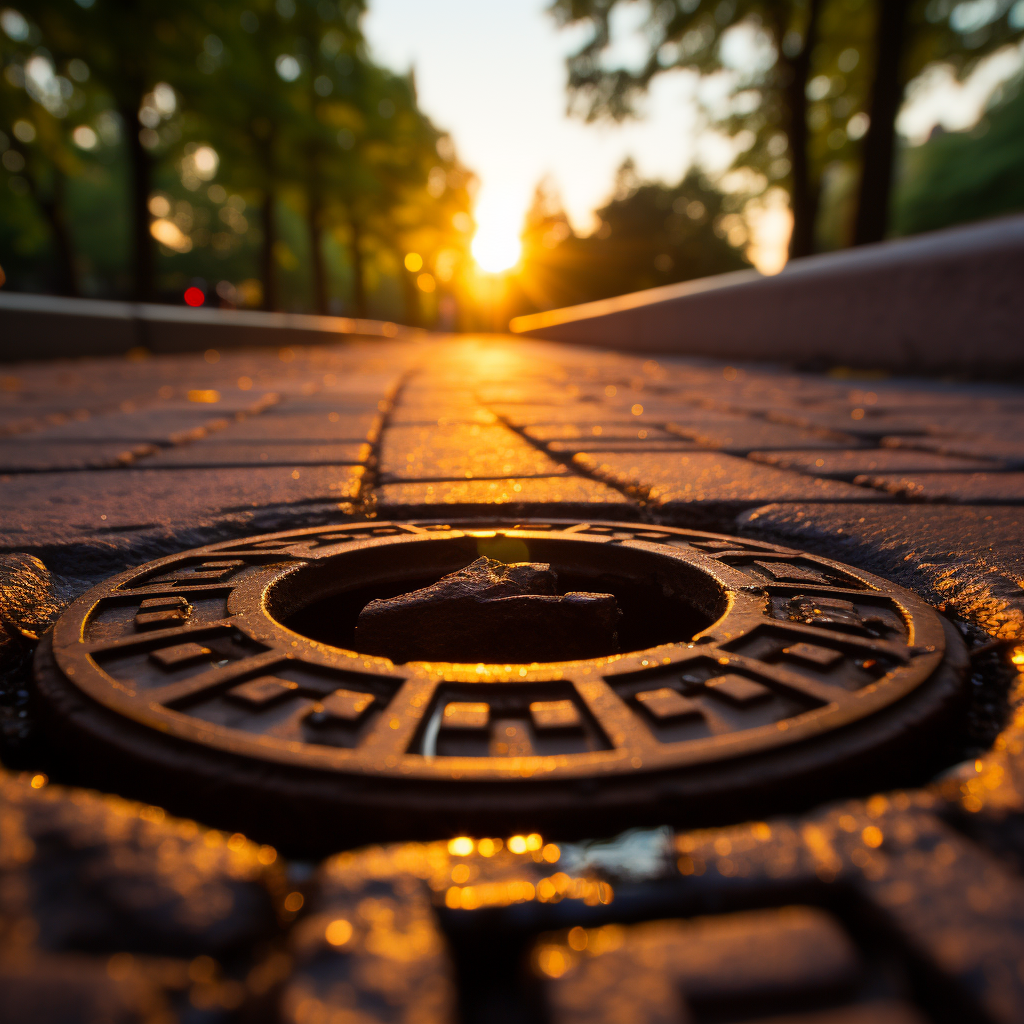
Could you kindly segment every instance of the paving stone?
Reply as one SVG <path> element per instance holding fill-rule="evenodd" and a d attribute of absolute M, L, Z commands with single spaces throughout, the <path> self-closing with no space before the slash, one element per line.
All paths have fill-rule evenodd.
<path fill-rule="evenodd" d="M 4 997 L 0 1005 L 0 1024 L 100 1024 L 160 1024 L 170 1019 L 169 1009 L 161 991 L 130 966 L 126 972 L 115 971 L 118 977 L 111 977 L 105 960 L 75 955 L 9 954 L 7 961 L 0 964 L 0 989 Z"/>
<path fill-rule="evenodd" d="M 886 436 L 880 442 L 886 447 L 900 449 L 914 449 L 933 452 L 958 457 L 988 459 L 994 459 L 1011 469 L 1024 469 L 1024 436 L 1016 434 L 1010 436 L 1002 435 L 983 435 L 954 438 Z"/>
<path fill-rule="evenodd" d="M 223 435 L 217 434 L 213 438 L 158 451 L 150 457 L 137 461 L 140 468 L 242 466 L 252 465 L 287 466 L 317 465 L 322 466 L 367 463 L 371 454 L 371 446 L 365 443 L 352 442 L 336 444 L 302 444 L 273 442 L 267 443 L 228 443 L 218 440 Z M 0 460 L 4 448 L 0 445 Z"/>
<path fill-rule="evenodd" d="M 365 396 L 343 395 L 337 397 L 320 392 L 309 395 L 302 394 L 284 397 L 281 401 L 273 406 L 273 413 L 277 415 L 326 415 L 333 412 L 349 415 L 373 415 L 386 409 L 389 404 L 380 393 Z"/>
<path fill-rule="evenodd" d="M 462 424 L 475 424 L 490 425 L 497 423 L 497 416 L 480 405 L 471 404 L 461 405 L 452 405 L 442 402 L 411 405 L 403 401 L 389 413 L 388 420 L 389 426 L 446 426 Z"/>
<path fill-rule="evenodd" d="M 1024 552 L 1019 541 L 1024 527 L 1024 511 L 1015 508 L 927 505 L 825 505 L 776 503 L 740 514 L 738 525 L 758 536 L 809 550 L 865 568 L 927 596 L 942 608 L 947 607 L 995 637 L 1024 636 Z"/>
<path fill-rule="evenodd" d="M 667 423 L 668 430 L 682 437 L 693 440 L 705 446 L 743 454 L 754 449 L 788 448 L 846 448 L 856 444 L 855 439 L 845 434 L 830 436 L 766 421 L 737 418 L 733 423 L 708 423 L 698 422 L 690 424 L 674 421 Z"/>
<path fill-rule="evenodd" d="M 633 451 L 646 452 L 699 451 L 704 450 L 701 445 L 678 438 L 674 440 L 652 439 L 638 439 L 630 440 L 597 438 L 588 439 L 584 438 L 576 441 L 552 441 L 545 444 L 547 450 L 556 454 L 583 452 L 597 453 L 606 451 L 613 452 Z"/>
<path fill-rule="evenodd" d="M 882 448 L 834 451 L 803 450 L 795 451 L 751 451 L 747 458 L 783 469 L 791 469 L 817 476 L 851 480 L 860 474 L 881 473 L 958 472 L 962 471 L 997 470 L 1002 467 L 998 462 L 952 457 L 924 451 Z"/>
<path fill-rule="evenodd" d="M 871 416 L 864 414 L 864 409 L 854 409 L 847 413 L 836 413 L 833 409 L 814 411 L 781 409 L 777 407 L 766 415 L 775 422 L 826 431 L 850 434 L 865 438 L 877 439 L 890 434 L 924 434 L 941 421 L 941 416 L 913 415 Z"/>
<path fill-rule="evenodd" d="M 574 462 L 589 472 L 627 488 L 663 506 L 694 503 L 752 503 L 764 501 L 766 495 L 792 495 L 787 500 L 864 501 L 872 492 L 839 481 L 819 480 L 719 453 L 695 452 L 683 454 L 602 453 L 594 455 L 582 453 L 574 457 Z"/>
<path fill-rule="evenodd" d="M 107 403 L 98 404 L 92 409 L 75 401 L 68 402 L 24 403 L 13 405 L 0 409 L 0 436 L 15 435 L 59 424 L 72 419 L 83 420 L 94 414 L 113 411 Z"/>
<path fill-rule="evenodd" d="M 623 440 L 628 441 L 645 440 L 680 441 L 665 430 L 648 424 L 638 424 L 633 421 L 624 421 L 608 425 L 596 424 L 588 424 L 581 427 L 573 423 L 554 425 L 532 425 L 524 428 L 523 433 L 530 438 L 543 442 L 579 439 L 604 441 L 609 440 Z"/>
<path fill-rule="evenodd" d="M 658 829 L 623 839 L 619 867 L 610 841 L 568 845 L 519 836 L 516 857 L 499 841 L 460 857 L 443 841 L 346 853 L 321 870 L 298 864 L 291 869 L 307 901 L 300 918 L 275 906 L 265 874 L 233 874 L 247 842 L 160 817 L 162 812 L 95 795 L 0 782 L 0 1021 L 27 991 L 34 1010 L 11 1019 L 47 1022 L 41 983 L 64 999 L 54 1017 L 67 1024 L 79 1008 L 105 1020 L 321 1020 L 545 1020 L 518 968 L 548 946 L 566 959 L 542 983 L 568 982 L 579 964 L 609 965 L 632 933 L 664 926 L 619 923 L 671 918 L 707 928 L 666 973 L 661 942 L 631 974 L 597 973 L 587 1020 L 595 1024 L 620 1004 L 632 1024 L 663 994 L 674 1016 L 816 1024 L 910 1024 L 929 1019 L 983 1019 L 1008 1024 L 1024 1019 L 1024 883 L 1024 679 L 1010 723 L 993 748 L 948 772 L 930 791 L 870 798 L 774 821 L 669 836 Z M 102 573 L 226 535 L 336 520 L 354 510 L 386 517 L 493 514 L 686 521 L 704 513 L 710 527 L 736 529 L 877 571 L 1000 638 L 1024 636 L 1024 510 L 994 502 L 1018 502 L 1020 474 L 995 472 L 977 456 L 1024 469 L 1024 403 L 1010 387 L 907 382 L 852 384 L 781 369 L 638 357 L 541 343 L 438 339 L 426 362 L 421 344 L 380 342 L 145 360 L 99 360 L 19 367 L 19 392 L 0 392 L 0 421 L 32 428 L 0 450 L 21 472 L 0 476 L 0 543 L 39 551 L 54 572 Z M 856 964 L 864 978 L 830 990 L 826 1007 L 792 1009 L 761 999 L 750 1010 L 724 1006 L 757 982 L 779 986 L 792 968 L 808 995 L 821 963 Z M 358 505 L 363 460 L 386 412 L 383 452 L 403 478 L 383 478 L 367 505 Z M 777 906 L 803 903 L 816 939 L 789 957 Z M 164 449 L 130 468 L 88 469 L 148 440 Z M 221 987 L 204 988 L 187 976 L 215 959 Z M 212 420 L 217 432 L 185 444 L 180 434 Z M 477 396 L 528 435 L 497 426 Z M 804 644 L 800 655 L 811 672 L 825 648 Z M 700 444 L 753 452 L 749 459 L 694 448 Z M 191 402 L 188 390 L 221 392 L 217 402 Z M 775 922 L 765 932 L 748 925 L 759 913 Z M 14 941 L 21 942 L 19 970 L 9 970 Z M 893 495 L 842 481 L 862 477 Z M 253 954 L 255 936 L 271 937 L 264 953 Z M 856 448 L 883 433 L 884 449 Z M 239 685 L 270 686 L 266 672 Z M 253 1007 L 255 978 L 268 1002 Z M 387 401 L 408 370 L 395 409 Z M 846 442 L 807 431 L 841 431 Z M 758 942 L 719 942 L 751 933 Z M 252 415 L 276 393 L 278 405 Z M 663 432 L 671 421 L 686 438 Z"/>
<path fill-rule="evenodd" d="M 379 418 L 377 413 L 352 414 L 335 412 L 322 412 L 313 415 L 305 414 L 282 415 L 266 414 L 231 424 L 219 439 L 228 442 L 252 442 L 285 441 L 298 444 L 355 441 L 364 441 L 374 437 Z"/>
<path fill-rule="evenodd" d="M 208 407 L 176 412 L 144 411 L 132 413 L 119 413 L 66 423 L 33 432 L 30 439 L 42 442 L 84 441 L 105 442 L 170 444 L 189 437 L 196 438 L 211 430 L 223 429 L 230 421 Z"/>
<path fill-rule="evenodd" d="M 911 1005 L 902 1001 L 873 1001 L 842 1007 L 809 1012 L 801 1012 L 759 1019 L 757 1024 L 926 1024 L 925 1017 Z"/>
<path fill-rule="evenodd" d="M 740 878 L 750 897 L 765 883 L 799 885 L 800 876 L 813 878 L 826 888 L 838 885 L 857 893 L 904 947 L 946 980 L 945 1008 L 950 997 L 967 998 L 993 1019 L 1010 1024 L 1024 1012 L 1024 984 L 1014 967 L 1024 950 L 1020 925 L 1024 908 L 1024 883 L 995 857 L 941 820 L 942 803 L 929 793 L 895 793 L 837 805 L 803 817 L 799 823 L 781 821 L 680 835 L 676 839 L 679 872 L 725 894 Z"/>
<path fill-rule="evenodd" d="M 361 466 L 273 468 L 253 467 L 244 469 L 224 469 L 200 471 L 180 469 L 152 470 L 127 469 L 93 473 L 39 473 L 0 477 L 0 545 L 17 548 L 60 540 L 70 544 L 85 534 L 157 526 L 179 529 L 237 513 L 249 515 L 263 508 L 315 502 L 349 503 L 358 496 L 363 470 Z"/>
<path fill-rule="evenodd" d="M 379 464 L 380 473 L 385 480 L 437 480 L 549 476 L 566 473 L 567 469 L 527 442 L 514 432 L 503 426 L 472 425 L 443 427 L 388 427 L 382 437 Z"/>
<path fill-rule="evenodd" d="M 44 442 L 18 439 L 0 441 L 0 473 L 13 472 L 76 470 L 116 467 L 130 463 L 141 457 L 154 453 L 157 449 L 154 445 L 125 443 L 83 442 Z"/>
<path fill-rule="evenodd" d="M 973 504 L 1024 504 L 1024 473 L 1014 472 L 992 473 L 954 473 L 926 472 L 909 475 L 881 475 L 867 474 L 856 478 L 855 483 L 873 487 L 901 497 L 927 501 L 943 501 Z"/>
<path fill-rule="evenodd" d="M 962 411 L 940 413 L 934 417 L 927 427 L 927 433 L 938 436 L 1021 436 L 1021 414 L 1012 412 L 986 413 L 977 409 L 966 409 Z M 895 430 L 890 433 L 897 434 L 902 432 Z"/>
<path fill-rule="evenodd" d="M 922 411 L 926 413 L 969 411 L 992 413 L 1003 411 L 1024 412 L 1019 396 L 1015 396 L 1012 390 L 999 385 L 983 384 L 944 384 L 924 378 L 904 387 L 893 386 L 881 381 L 869 388 L 855 388 L 841 393 L 836 400 L 852 407 L 861 407 L 871 414 L 902 413 L 909 411 Z"/>
<path fill-rule="evenodd" d="M 684 1005 L 703 1016 L 728 1014 L 734 1019 L 786 1009 L 797 994 L 807 1000 L 845 996 L 854 986 L 859 968 L 857 952 L 836 920 L 819 910 L 803 907 L 788 907 L 784 909 L 731 914 L 688 921 L 659 921 L 621 929 L 614 942 L 578 957 L 569 944 L 543 947 L 538 956 L 542 967 L 559 955 L 573 965 L 547 985 L 554 1024 L 618 1024 L 627 1020 L 642 1024 L 660 1024 L 688 1018 Z"/>
<path fill-rule="evenodd" d="M 455 971 L 436 921 L 429 890 L 423 883 L 424 874 L 438 874 L 433 865 L 448 858 L 444 843 L 432 847 L 408 848 L 396 858 L 391 850 L 382 850 L 375 863 L 358 855 L 341 855 L 326 862 L 316 875 L 316 895 L 291 940 L 296 965 L 281 996 L 281 1024 L 305 1024 L 314 1020 L 355 1022 L 386 1021 L 398 1024 L 452 1024 L 457 1019 Z"/>
<path fill-rule="evenodd" d="M 578 401 L 582 396 L 579 387 L 553 386 L 546 381 L 513 384 L 485 385 L 477 388 L 476 393 L 478 400 L 486 404 L 547 404 L 556 405 Z M 602 388 L 590 390 L 585 397 L 605 398 Z"/>
<path fill-rule="evenodd" d="M 616 408 L 610 408 L 594 403 L 578 402 L 559 406 L 523 405 L 497 405 L 490 407 L 500 418 L 517 427 L 523 427 L 538 424 L 554 425 L 565 424 L 579 424 L 627 427 L 631 424 L 644 425 L 657 421 L 650 417 L 633 416 Z"/>
<path fill-rule="evenodd" d="M 537 477 L 521 479 L 423 482 L 386 484 L 377 488 L 375 494 L 378 514 L 382 517 L 397 515 L 422 508 L 428 514 L 436 514 L 438 506 L 465 506 L 484 514 L 498 506 L 545 508 L 553 515 L 565 513 L 566 509 L 583 507 L 585 515 L 598 515 L 602 507 L 606 507 L 608 514 L 623 515 L 631 504 L 620 492 L 600 482 L 577 476 L 564 475 L 555 477 Z"/>
<path fill-rule="evenodd" d="M 0 807 L 5 829 L 5 856 L 0 866 L 0 913 L 6 945 L 12 940 L 25 950 L 78 951 L 95 955 L 120 951 L 190 957 L 203 953 L 217 955 L 267 937 L 275 931 L 275 916 L 267 885 L 271 880 L 266 868 L 277 856 L 239 837 L 233 843 L 190 822 L 172 820 L 160 809 L 109 796 L 45 785 L 45 776 L 13 776 L 5 772 L 0 775 Z"/>
<path fill-rule="evenodd" d="M 193 414 L 199 412 L 209 414 L 214 413 L 227 417 L 258 414 L 279 403 L 279 396 L 274 391 L 255 394 L 251 392 L 236 392 L 234 387 L 219 380 L 208 380 L 201 382 L 206 386 L 183 389 L 182 398 L 147 403 L 132 410 L 122 408 L 122 412 L 137 412 L 143 414 L 169 414 L 176 413 Z"/>

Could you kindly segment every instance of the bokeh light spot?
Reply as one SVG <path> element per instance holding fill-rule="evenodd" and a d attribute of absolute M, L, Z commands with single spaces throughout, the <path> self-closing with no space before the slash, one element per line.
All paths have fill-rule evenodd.
<path fill-rule="evenodd" d="M 350 939 L 353 933 L 353 928 L 349 921 L 342 919 L 337 919 L 328 924 L 325 931 L 325 936 L 328 943 L 334 946 L 340 946 L 346 944 Z"/>

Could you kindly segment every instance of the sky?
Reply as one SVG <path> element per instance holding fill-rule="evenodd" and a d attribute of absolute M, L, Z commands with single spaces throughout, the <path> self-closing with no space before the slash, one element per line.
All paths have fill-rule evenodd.
<path fill-rule="evenodd" d="M 538 181 L 549 174 L 560 190 L 570 220 L 579 231 L 593 227 L 592 211 L 609 197 L 616 169 L 628 155 L 633 155 L 643 175 L 677 181 L 693 157 L 696 108 L 690 100 L 695 80 L 689 75 L 672 76 L 657 82 L 646 105 L 647 118 L 620 126 L 586 124 L 566 115 L 565 58 L 579 39 L 578 32 L 560 31 L 545 12 L 546 0 L 372 0 L 364 25 L 375 58 L 398 72 L 414 67 L 420 104 L 438 127 L 451 133 L 461 160 L 479 175 L 478 220 L 504 215 L 519 227 Z"/>
<path fill-rule="evenodd" d="M 574 229 L 587 234 L 596 224 L 592 213 L 610 197 L 616 171 L 626 157 L 632 156 L 642 177 L 676 183 L 699 153 L 706 165 L 725 156 L 706 133 L 703 137 L 695 96 L 697 76 L 685 71 L 657 77 L 643 106 L 644 118 L 619 125 L 586 123 L 566 114 L 566 58 L 583 39 L 578 29 L 560 30 L 546 12 L 547 0 L 372 0 L 364 24 L 374 58 L 399 73 L 414 68 L 420 105 L 439 129 L 450 132 L 461 160 L 479 176 L 481 185 L 475 211 L 481 237 L 517 239 L 536 186 L 546 175 L 555 183 Z M 992 88 L 1021 68 L 1022 49 L 994 55 L 964 87 L 939 70 L 915 85 L 900 120 L 900 128 L 913 142 L 923 141 L 936 123 L 955 130 L 975 123 Z M 767 223 L 768 246 L 779 250 L 766 256 L 765 267 L 781 268 L 785 243 L 784 217 Z M 618 53 L 628 61 L 631 57 L 628 31 Z M 644 4 L 626 5 L 628 10 L 643 14 Z"/>

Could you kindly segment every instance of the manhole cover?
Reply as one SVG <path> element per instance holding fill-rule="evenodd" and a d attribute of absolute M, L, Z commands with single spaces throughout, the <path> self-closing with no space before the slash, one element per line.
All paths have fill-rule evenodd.
<path fill-rule="evenodd" d="M 213 545 L 161 559 L 117 576 L 80 597 L 61 618 L 37 659 L 37 678 L 49 721 L 80 777 L 297 850 L 325 850 L 365 840 L 460 833 L 505 835 L 525 829 L 564 837 L 599 834 L 642 822 L 712 822 L 758 815 L 844 791 L 903 782 L 936 745 L 937 730 L 960 704 L 966 655 L 957 634 L 919 597 L 870 574 L 804 553 L 720 535 L 621 523 L 479 522 L 363 523 L 295 531 Z M 483 556 L 506 563 L 549 563 L 560 591 L 613 595 L 620 611 L 614 647 L 573 662 L 394 661 L 357 651 L 358 614 L 368 603 L 427 587 Z"/>

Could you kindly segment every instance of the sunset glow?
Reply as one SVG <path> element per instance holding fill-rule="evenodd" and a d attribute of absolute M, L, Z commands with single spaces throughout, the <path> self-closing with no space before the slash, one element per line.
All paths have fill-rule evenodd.
<path fill-rule="evenodd" d="M 524 211 L 501 199 L 488 202 L 486 195 L 475 212 L 478 228 L 471 245 L 471 252 L 478 266 L 486 272 L 496 274 L 512 269 L 519 262 L 522 247 L 519 235 Z"/>

